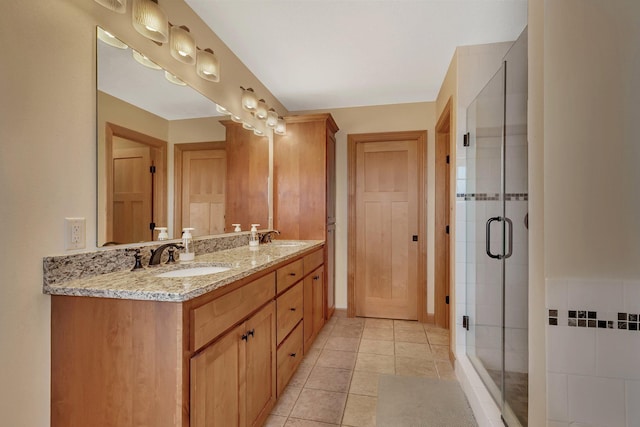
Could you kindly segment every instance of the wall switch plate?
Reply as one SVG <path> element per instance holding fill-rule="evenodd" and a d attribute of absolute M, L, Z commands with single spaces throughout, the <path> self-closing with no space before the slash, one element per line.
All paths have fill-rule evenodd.
<path fill-rule="evenodd" d="M 86 244 L 86 222 L 85 218 L 65 218 L 65 249 L 69 250 L 74 249 L 80 249 L 85 248 Z"/>

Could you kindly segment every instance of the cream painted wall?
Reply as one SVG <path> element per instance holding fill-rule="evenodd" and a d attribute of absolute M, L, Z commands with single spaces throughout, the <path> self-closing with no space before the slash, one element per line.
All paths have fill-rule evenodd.
<path fill-rule="evenodd" d="M 299 114 L 327 112 L 331 113 L 340 129 L 336 136 L 336 177 L 337 183 L 336 198 L 336 308 L 347 308 L 347 243 L 348 199 L 347 172 L 347 134 L 416 130 L 427 130 L 427 294 L 428 312 L 433 314 L 434 277 L 433 273 L 434 223 L 434 156 L 435 102 L 402 104 L 333 109 L 329 110 L 297 112 Z"/>
<path fill-rule="evenodd" d="M 178 72 L 175 60 L 133 31 L 127 16 L 115 14 L 88 0 L 67 0 L 63 1 L 32 0 L 19 2 L 3 2 L 0 18 L 0 49 L 8 59 L 0 62 L 0 187 L 0 210 L 6 254 L 0 258 L 0 424 L 15 427 L 49 426 L 50 399 L 50 297 L 42 294 L 42 257 L 65 253 L 64 246 L 64 217 L 86 217 L 87 250 L 95 250 L 96 221 L 96 162 L 95 25 L 121 22 L 108 28 L 118 28 L 133 45 L 146 46 L 159 53 L 159 62 Z M 193 75 L 188 78 L 201 92 L 213 99 L 239 104 L 239 84 L 252 86 L 284 115 L 288 113 L 233 54 L 219 46 L 215 37 L 182 1 L 165 2 L 169 16 L 189 25 L 200 43 L 211 45 L 221 57 L 223 69 L 221 84 L 206 83 Z"/>
<path fill-rule="evenodd" d="M 635 0 L 614 0 L 604 3 L 596 0 L 566 0 L 561 2 L 545 1 L 544 38 L 544 210 L 545 262 L 547 278 L 577 277 L 640 279 L 640 193 L 637 188 L 640 181 L 640 147 L 637 128 L 640 113 L 640 3 Z"/>
<path fill-rule="evenodd" d="M 50 372 L 50 297 L 42 294 L 42 257 L 64 252 L 64 218 L 70 216 L 87 217 L 87 236 L 95 236 L 96 195 L 95 166 L 96 160 L 95 127 L 94 27 L 82 12 L 69 2 L 40 1 L 5 2 L 0 17 L 0 44 L 2 52 L 12 59 L 2 61 L 0 65 L 0 151 L 0 217 L 3 223 L 3 239 L 8 253 L 0 258 L 0 417 L 3 425 L 20 427 L 49 426 Z"/>
<path fill-rule="evenodd" d="M 544 0 L 529 0 L 528 17 L 528 131 L 529 236 L 529 338 L 528 342 L 529 358 L 529 426 L 546 425 L 547 406 L 546 355 L 545 330 L 546 326 L 544 254 L 545 250 L 544 231 L 544 111 Z"/>

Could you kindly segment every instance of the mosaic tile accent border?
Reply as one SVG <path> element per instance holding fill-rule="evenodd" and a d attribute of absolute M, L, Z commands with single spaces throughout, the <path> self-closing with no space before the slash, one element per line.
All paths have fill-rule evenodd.
<path fill-rule="evenodd" d="M 44 286 L 62 283 L 72 280 L 93 277 L 99 275 L 130 269 L 134 265 L 131 249 L 141 249 L 143 266 L 148 263 L 151 251 L 161 245 L 160 241 L 137 246 L 129 244 L 125 247 L 107 248 L 90 252 L 48 257 L 43 258 L 43 282 Z M 248 244 L 249 232 L 223 235 L 204 238 L 194 238 L 194 246 L 196 254 L 204 254 L 238 247 Z M 178 242 L 180 240 L 172 240 Z"/>
<path fill-rule="evenodd" d="M 456 196 L 459 200 L 470 201 L 497 201 L 501 200 L 499 193 L 457 193 Z M 505 193 L 504 201 L 528 201 L 528 193 Z"/>
<path fill-rule="evenodd" d="M 612 320 L 598 319 L 598 314 L 596 311 L 580 310 L 567 310 L 567 325 L 570 327 L 581 327 L 607 329 L 614 329 L 634 331 L 640 331 L 640 314 L 630 313 L 618 312 L 617 316 L 617 320 Z M 551 326 L 558 326 L 559 310 L 553 309 L 548 309 L 548 324 Z"/>

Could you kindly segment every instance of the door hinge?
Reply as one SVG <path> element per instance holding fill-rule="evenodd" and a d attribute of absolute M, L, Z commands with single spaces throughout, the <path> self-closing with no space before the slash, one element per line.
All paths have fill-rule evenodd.
<path fill-rule="evenodd" d="M 151 231 L 155 230 L 156 224 L 153 222 L 151 222 L 149 226 Z"/>
<path fill-rule="evenodd" d="M 449 164 L 450 164 L 450 155 L 447 155 L 446 158 L 446 163 Z"/>
<path fill-rule="evenodd" d="M 463 135 L 463 146 L 465 147 L 469 147 L 470 145 L 470 133 L 468 132 Z"/>
<path fill-rule="evenodd" d="M 450 226 L 448 225 L 446 225 L 445 230 L 446 234 L 450 234 Z"/>
<path fill-rule="evenodd" d="M 154 165 L 150 166 L 150 172 L 151 174 L 155 174 L 156 172 L 156 167 L 157 166 Z"/>
<path fill-rule="evenodd" d="M 468 332 L 469 328 L 469 316 L 465 315 L 463 315 L 463 323 L 462 325 Z"/>
<path fill-rule="evenodd" d="M 450 297 L 448 294 L 445 298 L 445 302 L 448 306 L 450 303 Z"/>

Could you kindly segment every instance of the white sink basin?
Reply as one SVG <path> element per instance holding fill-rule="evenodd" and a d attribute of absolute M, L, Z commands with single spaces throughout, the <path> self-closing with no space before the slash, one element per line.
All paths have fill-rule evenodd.
<path fill-rule="evenodd" d="M 200 267 L 196 267 L 174 270 L 156 275 L 156 277 L 167 278 L 180 278 L 207 275 L 219 273 L 227 271 L 231 268 L 227 267 L 215 266 L 202 266 Z"/>
<path fill-rule="evenodd" d="M 292 247 L 301 246 L 305 244 L 304 242 L 288 241 L 279 241 L 275 240 L 269 243 L 273 246 L 284 247 Z"/>

